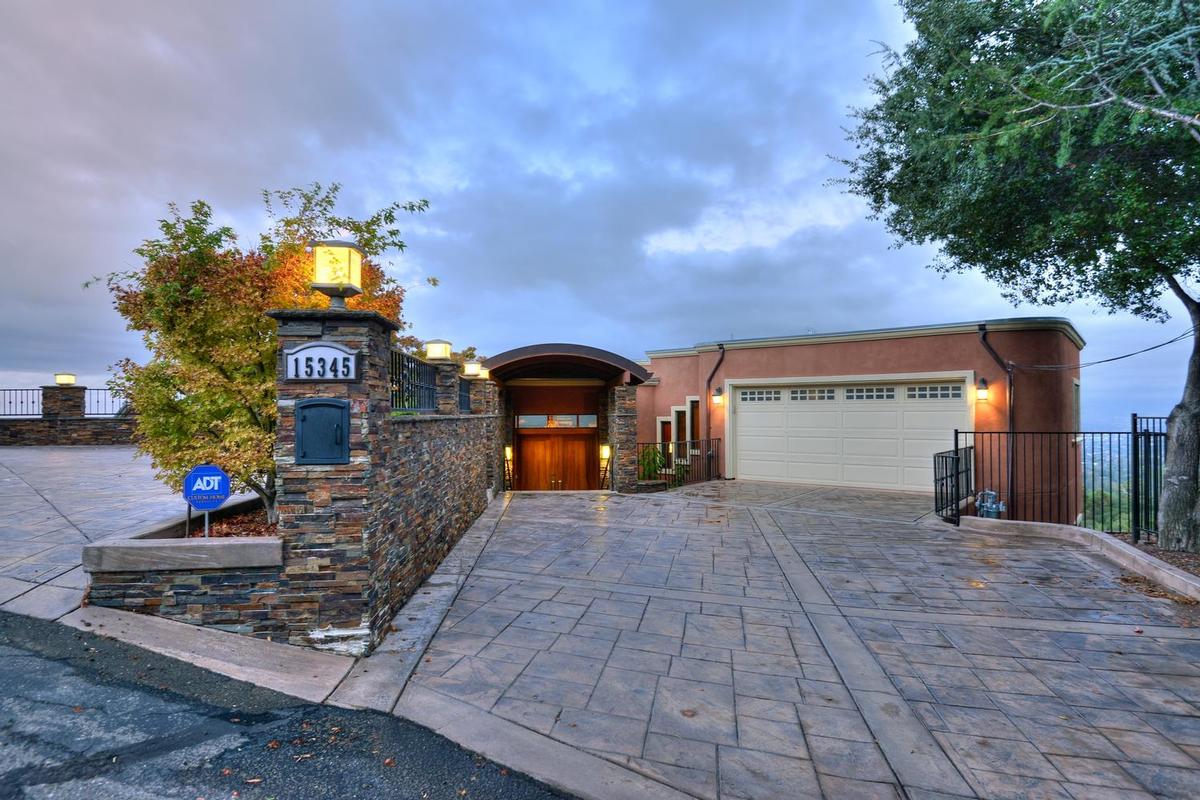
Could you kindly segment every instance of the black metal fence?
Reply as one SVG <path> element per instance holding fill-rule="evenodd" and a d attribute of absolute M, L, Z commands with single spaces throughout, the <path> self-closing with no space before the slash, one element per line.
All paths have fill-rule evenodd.
<path fill-rule="evenodd" d="M 638 479 L 642 481 L 664 481 L 672 487 L 716 479 L 720 477 L 719 464 L 720 438 L 669 442 L 637 443 L 637 451 Z"/>
<path fill-rule="evenodd" d="M 121 416 L 128 413 L 127 405 L 120 395 L 109 389 L 96 389 L 88 388 L 85 392 L 85 399 L 84 412 L 85 416 Z"/>
<path fill-rule="evenodd" d="M 471 401 L 470 392 L 471 384 L 470 380 L 460 377 L 458 383 L 458 406 L 460 413 L 467 414 L 471 413 Z"/>
<path fill-rule="evenodd" d="M 404 352 L 393 350 L 391 354 L 390 377 L 391 404 L 393 411 L 432 412 L 436 410 L 436 391 L 437 367 Z"/>
<path fill-rule="evenodd" d="M 1155 533 L 1167 439 L 1166 417 L 1140 417 L 1132 414 L 1130 431 L 1008 432 L 955 431 L 954 449 L 934 454 L 935 511 L 946 520 L 957 523 L 960 515 L 998 516 L 1005 519 L 1078 525 L 1098 530 L 1131 534 L 1137 542 L 1143 533 Z M 983 492 L 993 492 L 999 504 L 990 508 L 982 500 Z"/>
<path fill-rule="evenodd" d="M 42 411 L 41 388 L 16 388 L 14 389 L 0 389 L 0 417 L 41 417 Z"/>

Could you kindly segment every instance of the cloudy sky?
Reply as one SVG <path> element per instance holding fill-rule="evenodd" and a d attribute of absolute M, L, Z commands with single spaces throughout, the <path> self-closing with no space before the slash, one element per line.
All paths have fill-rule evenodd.
<path fill-rule="evenodd" d="M 131 249 L 154 232 L 167 203 L 206 199 L 250 241 L 262 225 L 261 189 L 341 181 L 344 212 L 364 213 L 392 200 L 429 199 L 431 211 L 406 225 L 407 251 L 389 267 L 412 290 L 405 312 L 419 336 L 476 345 L 486 354 L 537 341 L 578 341 L 640 357 L 645 350 L 719 339 L 1045 314 L 1070 315 L 1088 342 L 1085 360 L 1117 355 L 1165 340 L 1188 327 L 1179 317 L 1164 325 L 1104 314 L 1087 305 L 1014 308 L 978 276 L 941 277 L 926 268 L 932 251 L 894 248 L 881 224 L 867 220 L 862 203 L 827 185 L 842 169 L 827 157 L 846 153 L 847 106 L 869 102 L 864 78 L 879 67 L 876 40 L 900 45 L 910 33 L 889 0 L 826 2 L 389 3 L 345 2 L 57 2 L 6 0 L 0 40 L 0 175 L 0 245 L 5 256 L 0 325 L 0 385 L 40 385 L 55 369 L 71 369 L 97 387 L 115 359 L 142 353 L 137 337 L 125 331 L 102 288 L 81 288 L 88 277 L 136 265 Z M 1085 425 L 1093 429 L 1128 425 L 1128 412 L 1166 413 L 1179 395 L 1188 344 L 1182 343 L 1119 364 L 1084 370 Z M 439 288 L 420 287 L 429 274 L 442 280 Z"/>

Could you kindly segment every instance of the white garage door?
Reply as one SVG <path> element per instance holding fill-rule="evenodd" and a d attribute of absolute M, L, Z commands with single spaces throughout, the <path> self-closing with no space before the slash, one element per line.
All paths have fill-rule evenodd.
<path fill-rule="evenodd" d="M 837 485 L 932 492 L 932 454 L 950 448 L 954 428 L 969 430 L 969 412 L 964 382 L 952 382 L 932 382 L 738 387 L 732 392 L 735 404 L 733 419 L 736 475 L 740 479 Z"/>

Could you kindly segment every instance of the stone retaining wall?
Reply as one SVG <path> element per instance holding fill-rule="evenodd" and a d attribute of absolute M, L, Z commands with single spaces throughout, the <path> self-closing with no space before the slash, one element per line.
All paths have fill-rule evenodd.
<path fill-rule="evenodd" d="M 105 445 L 126 445 L 132 443 L 135 422 L 133 417 L 56 417 L 0 419 L 0 446 Z"/>

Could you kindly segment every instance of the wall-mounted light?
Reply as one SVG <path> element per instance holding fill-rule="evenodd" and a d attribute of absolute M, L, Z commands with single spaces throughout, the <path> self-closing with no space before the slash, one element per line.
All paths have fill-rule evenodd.
<path fill-rule="evenodd" d="M 713 390 L 712 397 L 712 404 L 715 406 L 722 406 L 724 401 L 723 387 L 717 387 Z"/>
<path fill-rule="evenodd" d="M 513 458 L 513 449 L 511 445 L 506 445 L 504 448 L 504 457 L 505 461 L 511 462 Z"/>
<path fill-rule="evenodd" d="M 490 379 L 490 371 L 488 368 L 481 366 L 479 372 L 479 377 L 485 380 Z"/>
<path fill-rule="evenodd" d="M 602 444 L 600 447 L 600 457 L 602 461 L 607 461 L 611 459 L 611 446 L 608 444 Z"/>
<path fill-rule="evenodd" d="M 464 375 L 468 377 L 480 377 L 482 366 L 480 362 L 476 360 L 468 361 L 464 364 Z"/>
<path fill-rule="evenodd" d="M 314 267 L 312 288 L 330 297 L 330 308 L 346 308 L 345 298 L 362 294 L 361 270 L 364 253 L 356 242 L 341 240 L 325 240 L 312 243 L 312 249 Z"/>
<path fill-rule="evenodd" d="M 976 387 L 976 400 L 980 402 L 986 402 L 989 397 L 989 385 L 986 378 L 980 378 Z"/>
<path fill-rule="evenodd" d="M 451 361 L 451 342 L 444 340 L 436 339 L 427 341 L 425 345 L 426 356 L 429 361 Z"/>
<path fill-rule="evenodd" d="M 57 386 L 73 386 L 76 382 L 76 376 L 74 373 L 64 372 L 59 372 L 54 374 L 54 381 Z"/>

